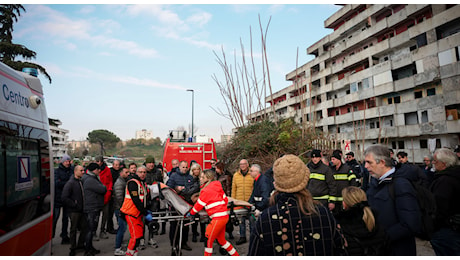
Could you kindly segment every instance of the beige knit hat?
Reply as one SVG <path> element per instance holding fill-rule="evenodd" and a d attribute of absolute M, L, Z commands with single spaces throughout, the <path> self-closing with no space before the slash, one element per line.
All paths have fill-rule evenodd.
<path fill-rule="evenodd" d="M 290 154 L 288 154 L 276 160 L 273 166 L 274 178 L 274 185 L 277 190 L 283 192 L 294 193 L 306 188 L 310 176 L 310 172 L 303 161 L 297 156 Z"/>

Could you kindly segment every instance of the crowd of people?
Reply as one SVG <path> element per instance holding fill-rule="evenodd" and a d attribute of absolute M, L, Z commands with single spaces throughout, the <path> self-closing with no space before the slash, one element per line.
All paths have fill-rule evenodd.
<path fill-rule="evenodd" d="M 382 145 L 372 145 L 365 150 L 362 163 L 356 160 L 353 152 L 347 152 L 344 157 L 340 150 L 334 150 L 330 157 L 316 148 L 309 153 L 308 164 L 296 155 L 283 155 L 274 162 L 273 167 L 265 171 L 257 164 L 251 164 L 247 159 L 240 159 L 238 168 L 233 174 L 226 168 L 224 163 L 213 159 L 211 169 L 204 169 L 195 161 L 180 161 L 175 159 L 171 162 L 172 170 L 168 173 L 149 155 L 143 165 L 128 164 L 117 159 L 109 169 L 101 156 L 87 166 L 72 166 L 70 156 L 64 156 L 55 172 L 55 193 L 53 237 L 57 220 L 62 209 L 62 244 L 70 244 L 69 255 L 75 255 L 77 250 L 84 249 L 86 255 L 95 255 L 101 252 L 93 247 L 92 240 L 107 239 L 107 233 L 117 234 L 114 244 L 114 255 L 136 255 L 148 245 L 155 246 L 154 234 L 160 236 L 166 234 L 166 223 L 155 226 L 152 210 L 166 210 L 166 206 L 160 201 L 150 201 L 149 186 L 158 183 L 165 184 L 193 206 L 185 216 L 185 223 L 190 222 L 201 209 L 205 209 L 211 222 L 191 224 L 193 242 L 201 241 L 204 248 L 204 255 L 212 255 L 215 241 L 220 245 L 220 253 L 224 255 L 345 255 L 416 255 L 416 237 L 421 237 L 424 227 L 423 205 L 420 205 L 419 185 L 434 198 L 436 209 L 434 216 L 434 227 L 425 239 L 430 241 L 436 255 L 460 255 L 460 151 L 443 148 L 437 149 L 432 156 L 425 156 L 423 166 L 408 163 L 407 153 L 399 150 L 396 161 L 392 150 Z M 171 255 L 177 255 L 177 249 L 192 250 L 189 244 L 189 225 L 182 225 L 177 221 L 169 221 L 169 239 L 171 247 Z M 253 215 L 240 216 L 237 241 L 233 234 L 234 228 L 227 211 L 228 197 L 252 204 Z M 239 252 L 232 242 L 234 238 L 237 246 L 249 242 L 248 252 Z M 127 229 L 130 237 L 127 248 L 122 248 L 122 242 Z M 182 240 L 178 239 L 178 231 L 182 231 Z M 114 216 L 119 224 L 115 230 Z"/>

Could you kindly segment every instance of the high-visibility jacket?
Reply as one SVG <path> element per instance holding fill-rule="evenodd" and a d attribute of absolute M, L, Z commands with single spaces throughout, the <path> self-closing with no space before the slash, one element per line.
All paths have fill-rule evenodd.
<path fill-rule="evenodd" d="M 310 192 L 315 200 L 318 200 L 322 202 L 333 202 L 337 195 L 337 189 L 336 184 L 331 168 L 320 161 L 319 160 L 318 164 L 314 164 L 313 162 L 309 162 L 307 165 L 310 171 L 310 179 L 308 183 L 307 188 Z"/>
<path fill-rule="evenodd" d="M 134 217 L 138 217 L 144 210 L 145 212 L 147 198 L 146 200 L 147 192 L 147 190 L 145 186 L 142 182 L 135 178 L 132 178 L 127 182 L 126 187 L 125 198 L 122 206 L 120 209 L 121 212 L 127 215 L 133 216 Z M 138 196 L 140 200 L 143 205 L 143 209 L 139 209 L 134 202 L 132 198 L 131 194 L 133 194 L 133 196 Z M 130 191 L 128 185 L 129 187 L 130 182 L 135 182 L 137 185 L 137 190 L 132 190 Z"/>
<path fill-rule="evenodd" d="M 339 202 L 343 201 L 342 192 L 343 189 L 349 186 L 358 186 L 358 183 L 356 179 L 356 176 L 348 165 L 342 163 L 338 170 L 335 166 L 331 167 L 333 173 L 337 188 L 337 196 L 329 199 L 331 201 Z"/>
<path fill-rule="evenodd" d="M 191 214 L 194 215 L 198 213 L 204 207 L 208 215 L 211 219 L 219 217 L 223 217 L 228 215 L 227 210 L 228 199 L 225 194 L 222 187 L 221 183 L 218 181 L 212 181 L 205 187 L 201 191 L 198 200 L 190 211 Z"/>

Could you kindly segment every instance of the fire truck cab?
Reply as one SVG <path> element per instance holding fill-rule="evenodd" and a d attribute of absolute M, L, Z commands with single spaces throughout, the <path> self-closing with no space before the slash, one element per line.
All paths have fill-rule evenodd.
<path fill-rule="evenodd" d="M 207 138 L 194 140 L 187 140 L 187 135 L 186 131 L 171 130 L 167 139 L 165 143 L 163 157 L 163 166 L 168 172 L 172 170 L 171 162 L 173 159 L 177 159 L 180 161 L 186 160 L 190 165 L 190 161 L 195 160 L 201 166 L 203 170 L 211 168 L 211 159 L 216 159 L 216 153 L 215 144 L 212 138 Z"/>

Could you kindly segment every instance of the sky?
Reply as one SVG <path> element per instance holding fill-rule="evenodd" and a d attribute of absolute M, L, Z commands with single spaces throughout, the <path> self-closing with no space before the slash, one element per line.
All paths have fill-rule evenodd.
<path fill-rule="evenodd" d="M 221 56 L 222 48 L 230 62 L 234 66 L 233 54 L 241 60 L 240 39 L 247 53 L 250 47 L 250 27 L 252 32 L 254 55 L 256 59 L 261 57 L 259 17 L 265 29 L 271 17 L 267 33 L 267 55 L 273 93 L 291 85 L 284 77 L 296 68 L 296 62 L 300 66 L 314 58 L 306 53 L 305 49 L 333 31 L 324 27 L 324 21 L 341 7 L 331 4 L 318 5 L 308 4 L 242 4 L 238 5 L 222 4 L 171 4 L 167 5 L 151 4 L 147 5 L 101 4 L 92 5 L 24 4 L 26 11 L 21 13 L 18 22 L 14 24 L 13 43 L 24 45 L 38 54 L 33 62 L 45 67 L 52 80 L 51 85 L 43 75 L 38 75 L 44 88 L 44 94 L 48 117 L 62 121 L 61 128 L 68 130 L 69 140 L 85 140 L 89 132 L 98 129 L 107 129 L 123 140 L 133 139 L 137 130 L 145 129 L 153 132 L 153 136 L 165 140 L 170 130 L 182 127 L 188 130 L 192 122 L 192 94 L 193 106 L 194 136 L 206 135 L 219 142 L 221 135 L 232 134 L 233 122 L 215 111 L 228 112 L 218 86 L 213 79 L 214 74 L 220 82 L 226 81 L 223 72 L 216 59 L 215 52 Z M 255 68 L 261 76 L 261 65 Z"/>

